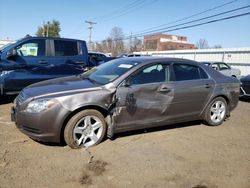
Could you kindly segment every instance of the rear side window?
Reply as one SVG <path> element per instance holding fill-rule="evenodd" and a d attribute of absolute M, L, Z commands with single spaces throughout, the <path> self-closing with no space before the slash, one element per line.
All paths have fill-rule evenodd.
<path fill-rule="evenodd" d="M 200 74 L 201 79 L 208 79 L 208 76 L 206 72 L 201 68 L 199 68 Z"/>
<path fill-rule="evenodd" d="M 68 41 L 54 40 L 55 52 L 55 56 L 73 56 L 78 55 L 78 51 L 77 42 L 73 41 Z"/>
<path fill-rule="evenodd" d="M 183 64 L 174 64 L 173 67 L 175 75 L 175 77 L 176 81 L 193 80 L 201 79 L 205 79 L 208 78 L 208 77 L 204 70 L 196 66 Z"/>

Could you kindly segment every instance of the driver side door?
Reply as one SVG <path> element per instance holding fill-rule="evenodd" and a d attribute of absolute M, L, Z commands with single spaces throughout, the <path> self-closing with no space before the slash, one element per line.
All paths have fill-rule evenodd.
<path fill-rule="evenodd" d="M 13 65 L 13 69 L 6 74 L 5 77 L 5 88 L 7 92 L 15 92 L 19 91 L 23 88 L 33 83 L 46 79 L 42 75 L 42 71 L 37 71 L 40 67 L 44 67 L 43 70 L 48 64 L 46 54 L 46 47 L 45 40 L 43 39 L 32 39 L 24 42 L 19 45 L 15 48 L 17 55 L 13 56 L 10 60 L 16 65 Z"/>
<path fill-rule="evenodd" d="M 114 122 L 116 127 L 116 131 L 118 132 L 126 130 L 131 130 L 155 126 L 161 124 L 167 120 L 169 111 L 169 107 L 173 98 L 173 85 L 169 82 L 170 78 L 170 66 L 167 64 L 156 63 L 142 68 L 129 78 L 127 80 L 129 84 L 124 83 L 119 88 L 118 86 L 116 94 L 118 101 L 117 103 L 116 114 L 114 117 Z"/>

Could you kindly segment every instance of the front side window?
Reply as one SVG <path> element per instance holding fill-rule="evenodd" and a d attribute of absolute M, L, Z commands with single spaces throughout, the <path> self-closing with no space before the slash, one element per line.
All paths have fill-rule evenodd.
<path fill-rule="evenodd" d="M 134 77 L 133 75 L 130 81 L 131 84 L 146 84 L 151 83 L 164 82 L 169 81 L 169 67 L 168 65 L 164 66 L 161 64 L 156 64 L 158 65 L 153 65 L 145 68 L 140 71 Z"/>
<path fill-rule="evenodd" d="M 77 42 L 73 41 L 68 41 L 54 40 L 55 52 L 55 56 L 73 56 L 78 55 L 78 51 Z"/>
<path fill-rule="evenodd" d="M 23 45 L 18 46 L 16 50 L 17 50 L 17 54 L 20 56 L 44 56 L 45 54 L 45 41 L 43 40 L 32 40 L 27 42 L 22 44 Z"/>
<path fill-rule="evenodd" d="M 208 77 L 204 70 L 200 68 L 197 66 L 182 64 L 174 64 L 173 67 L 176 81 L 190 80 L 203 79 L 209 78 Z"/>
<path fill-rule="evenodd" d="M 219 70 L 218 64 L 212 64 L 211 67 L 216 70 Z"/>

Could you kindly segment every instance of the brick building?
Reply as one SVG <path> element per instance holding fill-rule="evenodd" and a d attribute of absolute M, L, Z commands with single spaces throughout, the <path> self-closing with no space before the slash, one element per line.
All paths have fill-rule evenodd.
<path fill-rule="evenodd" d="M 153 35 L 148 35 L 144 36 L 144 45 L 143 50 L 146 51 L 161 51 L 172 50 L 191 49 L 196 49 L 195 45 L 187 43 L 187 37 L 181 36 L 170 35 L 164 34 L 157 34 Z"/>

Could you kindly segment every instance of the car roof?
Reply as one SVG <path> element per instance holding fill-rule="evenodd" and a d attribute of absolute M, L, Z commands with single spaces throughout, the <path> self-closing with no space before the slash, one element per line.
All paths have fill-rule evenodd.
<path fill-rule="evenodd" d="M 226 62 L 214 61 L 207 61 L 203 62 L 200 62 L 204 64 L 209 64 L 220 63 L 224 63 Z"/>
<path fill-rule="evenodd" d="M 157 64 L 158 63 L 170 63 L 181 64 L 185 64 L 197 66 L 201 66 L 206 69 L 211 67 L 209 67 L 208 67 L 205 65 L 195 61 L 181 58 L 164 57 L 150 56 L 142 56 L 138 57 L 131 57 L 119 58 L 112 60 L 106 63 L 117 61 L 122 64 L 131 63 L 136 63 L 136 65 L 125 73 L 125 74 L 121 76 L 116 80 L 113 83 L 113 84 L 118 85 L 120 84 L 122 80 L 123 80 L 129 75 L 135 71 L 139 69 L 144 66 L 150 65 L 153 63 Z M 212 68 L 212 71 L 214 71 Z"/>
<path fill-rule="evenodd" d="M 68 38 L 54 37 L 44 37 L 30 36 L 26 36 L 20 40 L 33 39 L 46 39 L 61 40 L 70 40 L 73 41 L 71 40 L 78 41 L 82 41 L 84 40 L 72 39 Z"/>
<path fill-rule="evenodd" d="M 106 53 L 92 51 L 87 52 L 90 53 L 102 54 L 104 54 Z"/>
<path fill-rule="evenodd" d="M 133 61 L 137 62 L 141 64 L 145 64 L 150 63 L 163 61 L 161 62 L 173 62 L 183 64 L 184 62 L 190 64 L 195 65 L 199 64 L 198 62 L 191 60 L 180 58 L 165 57 L 145 56 L 142 56 L 138 57 L 129 57 L 121 58 L 121 60 L 128 61 Z"/>

